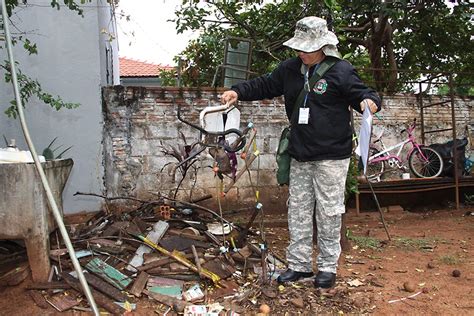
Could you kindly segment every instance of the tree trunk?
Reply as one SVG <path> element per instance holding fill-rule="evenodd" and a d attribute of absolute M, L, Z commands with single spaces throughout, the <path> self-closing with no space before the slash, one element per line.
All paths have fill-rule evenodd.
<path fill-rule="evenodd" d="M 392 35 L 393 29 L 388 19 L 388 16 L 380 16 L 378 22 L 372 21 L 372 33 L 369 39 L 367 49 L 368 49 L 375 82 L 376 89 L 380 91 L 388 91 L 392 92 L 395 91 L 397 80 L 397 69 L 394 51 L 394 47 L 392 41 Z M 384 60 L 382 57 L 383 50 L 385 50 L 385 57 L 388 64 L 388 70 L 384 65 Z"/>
<path fill-rule="evenodd" d="M 396 92 L 397 79 L 398 75 L 398 70 L 396 62 L 394 50 L 394 46 L 392 40 L 392 35 L 393 29 L 391 25 L 387 23 L 384 39 L 386 54 L 387 54 L 388 68 L 389 68 L 387 88 L 389 92 Z"/>

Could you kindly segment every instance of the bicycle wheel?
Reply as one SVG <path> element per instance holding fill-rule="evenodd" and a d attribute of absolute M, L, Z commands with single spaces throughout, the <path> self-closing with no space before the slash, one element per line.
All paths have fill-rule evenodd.
<path fill-rule="evenodd" d="M 417 149 L 413 150 L 409 157 L 409 167 L 412 172 L 416 177 L 423 178 L 431 178 L 436 177 L 440 175 L 443 169 L 444 164 L 441 156 L 438 152 L 433 149 L 429 147 L 420 147 L 423 157 Z"/>
<path fill-rule="evenodd" d="M 385 170 L 385 161 L 375 162 L 373 163 L 369 161 L 369 162 L 367 166 L 366 174 L 369 181 L 373 182 L 377 182 L 381 180 L 381 177 Z M 380 152 L 377 148 L 373 147 L 369 147 L 369 157 L 371 157 L 379 153 Z"/>

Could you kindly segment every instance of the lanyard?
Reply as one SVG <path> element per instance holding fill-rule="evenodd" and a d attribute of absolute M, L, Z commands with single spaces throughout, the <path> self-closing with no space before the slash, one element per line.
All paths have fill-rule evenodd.
<path fill-rule="evenodd" d="M 310 68 L 305 65 L 304 70 L 305 68 L 304 75 L 304 90 L 306 91 L 305 100 L 304 98 L 303 108 L 306 107 L 306 104 L 309 92 L 311 91 L 311 89 L 309 81 L 309 70 Z M 316 64 L 314 68 L 312 73 L 316 72 L 320 65 L 321 64 Z"/>

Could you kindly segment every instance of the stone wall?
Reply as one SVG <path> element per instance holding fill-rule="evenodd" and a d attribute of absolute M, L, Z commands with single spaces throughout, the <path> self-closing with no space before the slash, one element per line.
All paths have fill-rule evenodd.
<path fill-rule="evenodd" d="M 199 132 L 178 120 L 176 115 L 178 106 L 186 119 L 199 125 L 199 112 L 206 107 L 219 104 L 218 95 L 224 90 L 214 89 L 145 88 L 116 86 L 103 89 L 105 186 L 108 196 L 128 196 L 150 199 L 156 198 L 158 193 L 172 197 L 182 176 L 179 171 L 173 172 L 177 160 L 170 155 L 165 155 L 162 150 L 184 144 L 182 134 L 189 145 L 199 139 Z M 249 121 L 253 122 L 257 130 L 257 148 L 260 152 L 259 159 L 253 163 L 249 178 L 248 174 L 244 175 L 221 201 L 225 208 L 233 208 L 252 207 L 255 200 L 255 187 L 259 188 L 261 201 L 267 209 L 284 210 L 287 197 L 287 188 L 277 186 L 275 175 L 275 154 L 281 129 L 287 124 L 282 98 L 253 102 L 240 102 L 241 122 L 242 128 Z M 400 140 L 399 132 L 416 117 L 420 118 L 420 104 L 415 95 L 396 95 L 383 97 L 384 110 L 380 114 L 381 120 L 375 119 L 374 126 L 375 134 L 383 125 L 385 129 L 384 136 L 387 146 Z M 217 201 L 216 194 L 219 183 L 211 168 L 213 161 L 205 150 L 194 165 L 198 170 L 190 169 L 180 187 L 177 197 L 186 200 L 198 198 L 207 194 L 211 194 L 215 197 L 207 202 L 215 207 Z M 425 109 L 425 130 L 452 127 L 450 106 L 445 105 Z M 455 107 L 458 135 L 463 135 L 466 124 L 472 121 L 472 109 L 474 99 L 455 99 Z M 426 143 L 443 142 L 452 138 L 452 131 L 427 135 Z M 439 97 L 431 100 L 423 99 L 424 104 L 439 102 Z M 355 119 L 357 127 L 360 116 L 356 113 Z M 243 166 L 239 158 L 239 169 Z M 229 179 L 225 178 L 223 183 L 228 183 Z"/>

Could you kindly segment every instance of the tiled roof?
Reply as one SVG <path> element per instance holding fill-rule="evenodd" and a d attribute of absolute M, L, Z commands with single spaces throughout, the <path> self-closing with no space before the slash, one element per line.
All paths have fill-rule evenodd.
<path fill-rule="evenodd" d="M 156 64 L 154 63 L 141 61 L 128 58 L 121 57 L 119 58 L 120 68 L 120 77 L 154 77 L 159 76 L 160 70 L 170 70 L 174 68 L 169 65 Z"/>

